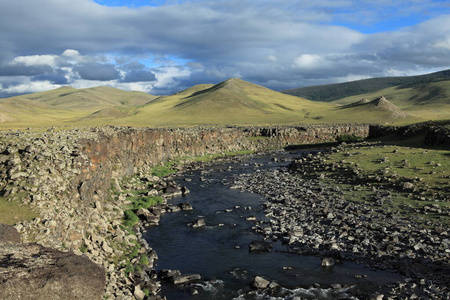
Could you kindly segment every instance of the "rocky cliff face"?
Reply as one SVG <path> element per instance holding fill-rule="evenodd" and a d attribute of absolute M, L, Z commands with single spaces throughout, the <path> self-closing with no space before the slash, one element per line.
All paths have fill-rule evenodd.
<path fill-rule="evenodd" d="M 446 147 L 450 146 L 450 121 L 435 122 L 431 121 L 427 122 L 404 126 L 393 126 L 371 125 L 369 129 L 369 138 L 377 138 L 385 136 L 389 136 L 397 138 L 399 140 L 404 140 L 410 138 L 423 137 L 423 145 L 428 146 Z"/>
<path fill-rule="evenodd" d="M 281 147 L 294 144 L 318 143 L 333 141 L 339 136 L 345 134 L 353 134 L 363 137 L 367 136 L 369 127 L 365 125 L 332 125 L 328 126 L 297 126 L 236 128 L 151 129 L 110 126 L 68 130 L 52 129 L 45 132 L 5 132 L 0 135 L 0 196 L 30 204 L 41 216 L 32 221 L 19 223 L 15 226 L 25 242 L 33 242 L 62 251 L 72 251 L 78 255 L 84 255 L 107 270 L 107 283 L 113 288 L 127 283 L 123 271 L 118 272 L 116 268 L 123 263 L 121 257 L 125 248 L 135 245 L 136 237 L 121 229 L 125 199 L 121 197 L 110 197 L 109 188 L 120 189 L 118 182 L 125 176 L 136 174 L 146 175 L 151 167 L 172 159 L 241 150 L 245 149 L 258 150 Z M 33 251 L 42 251 L 34 246 L 30 256 Z"/>

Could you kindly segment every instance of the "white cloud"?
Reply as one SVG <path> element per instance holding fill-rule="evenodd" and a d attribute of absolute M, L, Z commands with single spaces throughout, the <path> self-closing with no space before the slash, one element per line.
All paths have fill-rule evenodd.
<path fill-rule="evenodd" d="M 76 61 L 80 60 L 82 56 L 79 51 L 71 49 L 67 49 L 61 54 L 62 56 Z"/>
<path fill-rule="evenodd" d="M 294 63 L 296 67 L 307 70 L 319 69 L 324 67 L 326 63 L 325 59 L 319 55 L 313 54 L 303 54 L 301 55 L 295 59 Z"/>
<path fill-rule="evenodd" d="M 439 48 L 446 50 L 450 50 L 450 36 L 449 36 L 437 41 L 434 45 L 434 47 Z"/>
<path fill-rule="evenodd" d="M 56 67 L 58 64 L 57 59 L 58 61 L 58 56 L 54 55 L 31 55 L 27 56 L 19 56 L 14 58 L 11 62 L 12 65 L 22 64 L 26 66 L 40 66 L 47 65 L 52 67 Z"/>
<path fill-rule="evenodd" d="M 61 86 L 50 83 L 52 82 L 46 81 L 42 81 L 36 82 L 26 81 L 22 83 L 17 85 L 11 86 L 5 89 L 3 89 L 3 92 L 11 94 L 17 94 L 32 93 L 45 91 L 55 89 Z"/>
<path fill-rule="evenodd" d="M 267 55 L 267 60 L 272 61 L 270 62 L 275 62 L 279 59 L 277 57 L 273 55 L 269 55 L 268 57 Z"/>

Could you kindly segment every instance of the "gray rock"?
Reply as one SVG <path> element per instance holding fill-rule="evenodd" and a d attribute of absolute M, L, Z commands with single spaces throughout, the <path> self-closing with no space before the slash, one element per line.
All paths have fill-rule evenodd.
<path fill-rule="evenodd" d="M 270 283 L 269 281 L 260 276 L 256 276 L 253 281 L 251 285 L 255 288 L 258 289 L 264 289 L 268 287 Z"/>
<path fill-rule="evenodd" d="M 188 226 L 195 228 L 199 228 L 207 226 L 206 225 L 206 223 L 204 219 L 198 219 L 188 224 Z"/>
<path fill-rule="evenodd" d="M 179 284 L 188 283 L 194 281 L 201 280 L 201 275 L 197 274 L 189 274 L 185 275 L 181 275 L 175 276 L 170 278 L 170 281 L 174 284 Z"/>

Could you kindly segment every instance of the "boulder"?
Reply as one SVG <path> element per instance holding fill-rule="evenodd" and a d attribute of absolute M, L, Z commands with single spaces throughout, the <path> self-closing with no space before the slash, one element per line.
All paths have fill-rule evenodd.
<path fill-rule="evenodd" d="M 168 187 L 164 189 L 164 195 L 169 197 L 173 197 L 182 195 L 183 193 L 180 188 L 173 186 L 168 186 Z"/>
<path fill-rule="evenodd" d="M 187 274 L 185 275 L 181 275 L 175 276 L 170 278 L 170 281 L 174 284 L 181 284 L 199 280 L 201 280 L 201 275 L 197 274 Z"/>
<path fill-rule="evenodd" d="M 55 299 L 103 299 L 105 284 L 105 271 L 101 266 L 97 265 L 84 256 L 78 256 L 70 252 L 61 252 L 54 249 L 46 248 L 37 244 L 24 244 L 5 242 L 0 242 L 0 272 L 2 279 L 0 282 L 0 299 L 40 300 Z"/>
<path fill-rule="evenodd" d="M 270 282 L 262 277 L 258 276 L 256 276 L 251 285 L 255 288 L 258 289 L 264 289 L 268 287 L 270 283 Z"/>
<path fill-rule="evenodd" d="M 193 209 L 192 205 L 188 202 L 186 200 L 186 202 L 178 204 L 178 207 L 182 210 L 184 211 L 193 210 Z"/>
<path fill-rule="evenodd" d="M 195 228 L 205 227 L 206 225 L 206 223 L 204 219 L 198 219 L 188 224 L 188 226 Z"/>

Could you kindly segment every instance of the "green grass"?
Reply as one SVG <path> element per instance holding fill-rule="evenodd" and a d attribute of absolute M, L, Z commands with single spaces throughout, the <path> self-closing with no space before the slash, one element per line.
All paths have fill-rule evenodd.
<path fill-rule="evenodd" d="M 21 221 L 28 221 L 33 219 L 38 216 L 32 209 L 27 206 L 16 201 L 9 201 L 4 197 L 0 197 L 0 223 L 9 225 L 13 225 Z"/>
<path fill-rule="evenodd" d="M 358 168 L 361 181 L 349 183 L 345 181 L 335 179 L 341 176 L 343 171 L 339 170 L 330 173 L 325 181 L 331 184 L 339 186 L 347 200 L 367 203 L 371 205 L 371 197 L 377 193 L 372 190 L 373 186 L 389 190 L 391 194 L 390 200 L 384 203 L 383 208 L 388 211 L 416 217 L 425 220 L 438 220 L 443 224 L 450 224 L 450 218 L 446 215 L 424 212 L 423 208 L 432 205 L 437 205 L 443 208 L 450 208 L 450 188 L 450 151 L 407 147 L 394 145 L 386 146 L 370 146 L 349 148 L 345 151 L 329 154 L 326 159 L 327 164 L 337 164 L 350 169 Z M 410 189 L 405 190 L 401 187 L 403 182 L 412 182 L 414 191 Z M 356 190 L 355 185 L 359 186 Z"/>

